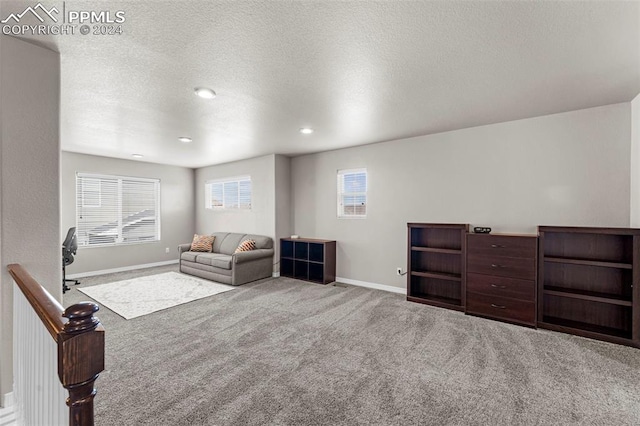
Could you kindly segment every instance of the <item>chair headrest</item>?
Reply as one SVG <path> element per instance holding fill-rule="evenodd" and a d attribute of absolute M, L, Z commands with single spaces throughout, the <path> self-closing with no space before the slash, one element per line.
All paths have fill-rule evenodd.
<path fill-rule="evenodd" d="M 63 243 L 63 247 L 72 248 L 72 247 L 77 248 L 76 227 L 70 227 L 68 231 L 65 239 Z"/>

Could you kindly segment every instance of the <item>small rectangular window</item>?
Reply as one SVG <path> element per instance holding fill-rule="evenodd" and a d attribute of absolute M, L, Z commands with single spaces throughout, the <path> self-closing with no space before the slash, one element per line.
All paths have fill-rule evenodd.
<path fill-rule="evenodd" d="M 252 197 L 251 176 L 242 176 L 244 177 L 229 178 L 205 182 L 205 208 L 217 210 L 251 210 Z"/>
<path fill-rule="evenodd" d="M 338 217 L 343 218 L 366 218 L 367 212 L 367 191 L 368 187 L 367 178 L 367 173 L 366 169 L 351 169 L 349 170 L 342 170 L 338 171 L 338 186 L 337 190 L 338 198 L 337 202 L 338 206 Z"/>

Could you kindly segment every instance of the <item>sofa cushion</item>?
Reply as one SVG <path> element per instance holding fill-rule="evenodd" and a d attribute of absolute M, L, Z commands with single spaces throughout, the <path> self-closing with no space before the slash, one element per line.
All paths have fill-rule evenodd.
<path fill-rule="evenodd" d="M 201 252 L 212 252 L 213 244 L 215 236 L 211 235 L 202 235 L 194 234 L 193 241 L 192 240 L 190 251 Z"/>
<path fill-rule="evenodd" d="M 215 238 L 213 245 L 213 252 L 216 253 L 220 253 L 220 247 L 222 243 L 229 233 L 227 232 L 215 232 L 210 234 L 216 237 Z"/>
<path fill-rule="evenodd" d="M 208 265 L 229 270 L 231 269 L 232 260 L 232 256 L 216 253 L 198 253 L 195 262 L 201 264 Z"/>
<path fill-rule="evenodd" d="M 188 261 L 195 262 L 196 260 L 197 255 L 201 253 L 198 252 L 186 251 L 181 254 L 181 259 L 184 260 Z"/>
<path fill-rule="evenodd" d="M 219 253 L 230 255 L 234 253 L 236 249 L 245 236 L 245 234 L 235 233 L 230 233 L 226 235 L 219 248 Z"/>

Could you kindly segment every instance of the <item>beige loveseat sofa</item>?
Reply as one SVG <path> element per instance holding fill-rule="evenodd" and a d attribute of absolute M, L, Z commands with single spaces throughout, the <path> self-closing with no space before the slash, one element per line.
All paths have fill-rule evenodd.
<path fill-rule="evenodd" d="M 252 281 L 272 276 L 274 251 L 272 238 L 265 236 L 248 234 L 216 232 L 212 234 L 215 238 L 213 245 L 213 253 L 190 251 L 191 244 L 182 244 L 178 246 L 180 267 L 181 272 L 223 283 L 233 285 L 240 285 Z M 256 250 L 234 253 L 239 244 L 246 240 L 254 240 L 256 244 Z"/>

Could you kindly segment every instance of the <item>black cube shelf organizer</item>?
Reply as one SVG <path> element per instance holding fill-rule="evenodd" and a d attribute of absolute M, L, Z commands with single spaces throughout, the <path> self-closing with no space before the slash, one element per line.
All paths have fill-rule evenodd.
<path fill-rule="evenodd" d="M 327 284 L 335 281 L 336 271 L 336 241 L 330 240 L 299 238 L 294 239 L 290 238 L 284 238 L 280 240 L 280 275 L 284 276 L 323 284 Z"/>

